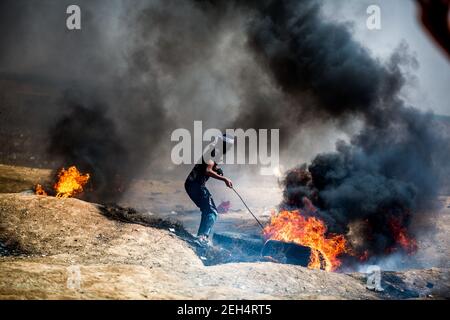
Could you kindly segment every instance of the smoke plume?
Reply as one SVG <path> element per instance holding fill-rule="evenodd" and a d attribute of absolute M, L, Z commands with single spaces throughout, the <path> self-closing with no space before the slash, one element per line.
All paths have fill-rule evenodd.
<path fill-rule="evenodd" d="M 414 216 L 432 209 L 441 186 L 443 174 L 448 174 L 450 150 L 448 139 L 436 125 L 432 115 L 424 113 L 406 104 L 401 98 L 400 92 L 405 82 L 404 68 L 417 64 L 402 44 L 386 63 L 373 58 L 367 50 L 354 40 L 347 25 L 327 21 L 322 15 L 320 1 L 286 1 L 267 1 L 264 7 L 258 9 L 258 18 L 253 22 L 249 32 L 250 45 L 256 57 L 290 101 L 289 108 L 279 110 L 281 117 L 293 118 L 298 125 L 312 118 L 325 120 L 331 118 L 347 121 L 351 119 L 361 119 L 364 127 L 348 143 L 340 141 L 337 145 L 336 152 L 318 155 L 309 165 L 300 166 L 288 172 L 283 182 L 284 190 L 284 200 L 281 206 L 285 208 L 302 208 L 306 196 L 319 208 L 318 215 L 327 222 L 330 232 L 348 233 L 351 225 L 358 221 L 366 227 L 359 250 L 371 256 L 383 255 L 398 249 L 413 251 L 415 246 L 414 241 L 407 242 L 411 220 Z"/>

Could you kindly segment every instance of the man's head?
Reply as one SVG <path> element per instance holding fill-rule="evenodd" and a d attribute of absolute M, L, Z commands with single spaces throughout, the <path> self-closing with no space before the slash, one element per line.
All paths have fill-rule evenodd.
<path fill-rule="evenodd" d="M 218 136 L 216 142 L 216 148 L 221 146 L 221 150 L 219 150 L 222 154 L 226 154 L 227 151 L 234 145 L 234 141 L 235 137 L 227 134 L 223 134 L 222 136 Z"/>
<path fill-rule="evenodd" d="M 233 147 L 235 137 L 227 134 L 223 134 L 216 137 L 215 141 L 211 144 L 212 149 L 210 154 L 212 159 L 217 161 L 221 157 L 226 154 L 227 151 Z"/>

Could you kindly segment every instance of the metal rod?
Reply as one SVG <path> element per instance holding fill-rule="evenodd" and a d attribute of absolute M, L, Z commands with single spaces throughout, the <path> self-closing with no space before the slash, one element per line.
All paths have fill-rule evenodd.
<path fill-rule="evenodd" d="M 247 209 L 257 222 L 261 228 L 263 230 L 264 230 L 264 226 L 262 224 L 258 219 L 253 213 L 247 205 L 246 203 L 240 195 L 234 188 L 234 186 L 232 189 L 240 199 L 244 205 Z"/>

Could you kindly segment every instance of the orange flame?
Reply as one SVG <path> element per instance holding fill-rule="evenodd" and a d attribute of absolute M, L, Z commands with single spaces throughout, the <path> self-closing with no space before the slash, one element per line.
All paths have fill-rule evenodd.
<path fill-rule="evenodd" d="M 416 240 L 408 235 L 407 229 L 401 225 L 400 221 L 396 219 L 392 219 L 389 224 L 394 237 L 396 241 L 408 254 L 412 254 L 416 252 L 418 248 Z"/>
<path fill-rule="evenodd" d="M 58 175 L 58 182 L 54 186 L 56 193 L 56 197 L 61 198 L 65 198 L 72 197 L 82 192 L 83 192 L 83 188 L 89 180 L 90 176 L 89 174 L 84 174 L 86 175 L 81 174 L 75 166 L 71 166 L 68 170 L 62 169 L 61 170 Z"/>
<path fill-rule="evenodd" d="M 41 184 L 37 184 L 35 188 L 35 193 L 36 195 L 47 196 L 47 194 L 45 190 L 44 189 Z"/>
<path fill-rule="evenodd" d="M 313 269 L 321 269 L 323 261 L 323 269 L 327 271 L 334 271 L 342 264 L 338 256 L 348 251 L 346 241 L 343 235 L 330 235 L 326 237 L 327 229 L 323 221 L 315 217 L 305 217 L 301 211 L 297 210 L 295 211 L 282 211 L 272 216 L 270 224 L 264 228 L 264 234 L 267 239 L 296 243 L 303 246 L 310 247 L 312 251 L 308 268 Z"/>
<path fill-rule="evenodd" d="M 74 165 L 67 170 L 61 169 L 58 174 L 58 182 L 54 184 L 54 189 L 56 193 L 56 197 L 61 198 L 65 198 L 72 197 L 82 192 L 83 192 L 83 188 L 89 180 L 90 176 L 89 174 L 82 175 Z M 35 194 L 38 195 L 47 196 L 47 193 L 44 189 L 42 185 L 38 184 L 35 187 Z"/>

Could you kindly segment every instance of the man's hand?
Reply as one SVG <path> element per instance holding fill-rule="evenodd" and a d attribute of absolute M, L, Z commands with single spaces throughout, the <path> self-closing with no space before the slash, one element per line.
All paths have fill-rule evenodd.
<path fill-rule="evenodd" d="M 214 162 L 211 160 L 210 159 L 207 163 L 206 174 L 211 177 L 218 180 L 224 181 L 227 186 L 227 187 L 232 188 L 233 186 L 231 180 L 219 174 L 215 171 L 213 170 L 214 168 Z"/>
<path fill-rule="evenodd" d="M 232 188 L 233 188 L 233 185 L 231 180 L 227 178 L 224 178 L 224 181 L 227 186 L 227 187 Z"/>
<path fill-rule="evenodd" d="M 223 170 L 221 168 L 217 167 L 215 171 L 218 175 L 223 176 L 224 176 Z"/>

